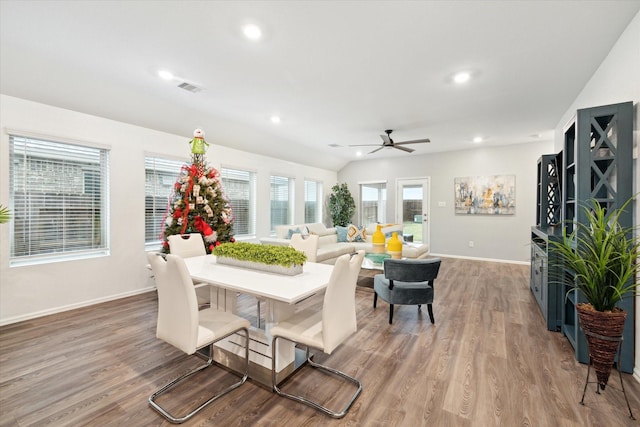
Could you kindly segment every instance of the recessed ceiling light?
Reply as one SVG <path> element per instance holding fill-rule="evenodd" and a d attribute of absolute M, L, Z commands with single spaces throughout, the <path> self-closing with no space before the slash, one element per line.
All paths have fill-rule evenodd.
<path fill-rule="evenodd" d="M 474 137 L 473 140 L 474 143 L 481 143 L 483 140 L 483 138 L 481 137 Z"/>
<path fill-rule="evenodd" d="M 159 70 L 158 72 L 158 76 L 165 80 L 171 80 L 175 77 L 174 76 L 171 72 L 164 70 Z"/>
<path fill-rule="evenodd" d="M 262 31 L 261 30 L 258 26 L 251 24 L 250 24 L 243 27 L 243 32 L 246 37 L 252 40 L 256 40 L 260 39 L 262 35 Z"/>
<path fill-rule="evenodd" d="M 270 118 L 271 122 L 275 124 L 279 124 L 281 121 L 280 117 L 275 115 Z"/>
<path fill-rule="evenodd" d="M 460 84 L 465 83 L 469 80 L 471 76 L 469 72 L 459 72 L 453 76 L 453 81 L 456 83 Z"/>
<path fill-rule="evenodd" d="M 361 155 L 362 157 L 362 152 L 361 151 L 357 151 L 356 154 L 356 156 L 360 157 Z"/>

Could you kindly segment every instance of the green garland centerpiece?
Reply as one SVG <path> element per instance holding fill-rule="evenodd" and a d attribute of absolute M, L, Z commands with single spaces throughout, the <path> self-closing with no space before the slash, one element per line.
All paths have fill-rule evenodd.
<path fill-rule="evenodd" d="M 234 243 L 224 243 L 218 246 L 211 253 L 217 257 L 217 262 L 221 264 L 226 264 L 267 271 L 281 274 L 294 275 L 302 273 L 302 266 L 306 262 L 307 258 L 304 252 L 298 251 L 291 247 L 283 246 L 257 244 L 245 242 L 238 242 Z"/>

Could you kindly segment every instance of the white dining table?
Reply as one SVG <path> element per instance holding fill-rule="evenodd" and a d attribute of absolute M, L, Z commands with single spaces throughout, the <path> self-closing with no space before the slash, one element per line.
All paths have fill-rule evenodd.
<path fill-rule="evenodd" d="M 213 307 L 235 313 L 237 309 L 237 294 L 248 294 L 266 301 L 264 329 L 252 327 L 250 331 L 250 377 L 267 386 L 271 385 L 271 340 L 270 329 L 295 312 L 296 304 L 315 294 L 324 291 L 328 284 L 333 269 L 332 265 L 306 262 L 301 274 L 290 276 L 217 263 L 214 255 L 204 255 L 184 259 L 190 275 L 194 281 L 208 283 L 211 287 L 211 303 Z M 294 343 L 279 339 L 276 357 L 277 382 L 281 382 L 304 362 L 304 357 L 296 351 Z M 244 357 L 244 344 L 240 334 L 221 341 L 216 345 L 223 351 L 216 351 L 214 355 L 217 362 L 239 371 Z"/>

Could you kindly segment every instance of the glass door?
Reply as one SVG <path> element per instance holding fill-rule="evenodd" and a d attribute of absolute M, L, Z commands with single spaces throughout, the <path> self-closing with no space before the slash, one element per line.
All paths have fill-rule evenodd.
<path fill-rule="evenodd" d="M 403 234 L 406 240 L 413 240 L 413 242 L 427 244 L 429 243 L 429 189 L 430 183 L 429 178 L 418 178 L 416 179 L 399 179 L 397 182 L 397 211 L 396 223 L 403 223 Z"/>

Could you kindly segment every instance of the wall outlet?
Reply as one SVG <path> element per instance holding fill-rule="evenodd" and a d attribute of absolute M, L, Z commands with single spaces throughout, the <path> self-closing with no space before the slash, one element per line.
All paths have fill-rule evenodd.
<path fill-rule="evenodd" d="M 474 241 L 469 241 L 468 245 L 469 245 L 470 248 L 474 248 Z"/>

